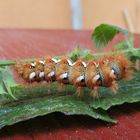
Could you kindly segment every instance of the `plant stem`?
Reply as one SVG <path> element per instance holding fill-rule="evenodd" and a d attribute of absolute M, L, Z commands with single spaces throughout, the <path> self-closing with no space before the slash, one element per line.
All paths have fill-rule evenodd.
<path fill-rule="evenodd" d="M 16 61 L 18 60 L 1 60 L 0 62 L 0 66 L 4 66 L 13 65 L 17 63 L 15 62 L 32 62 L 35 60 L 33 59 L 24 59 L 20 60 Z M 140 48 L 130 48 L 126 50 L 117 51 L 117 54 L 118 53 L 122 53 L 127 54 L 131 52 L 136 52 L 136 51 L 140 52 Z M 97 53 L 96 54 L 92 54 L 94 58 L 95 57 L 99 57 L 107 55 L 115 54 L 116 52 L 115 51 L 113 52 L 105 52 L 107 53 L 103 52 Z M 55 57 L 57 58 L 61 58 L 63 56 L 57 56 L 59 57 Z M 81 55 L 82 57 L 82 54 Z"/>
<path fill-rule="evenodd" d="M 32 62 L 34 60 L 32 59 L 22 59 L 20 60 L 0 60 L 0 66 L 7 66 L 16 64 L 18 62 Z"/>

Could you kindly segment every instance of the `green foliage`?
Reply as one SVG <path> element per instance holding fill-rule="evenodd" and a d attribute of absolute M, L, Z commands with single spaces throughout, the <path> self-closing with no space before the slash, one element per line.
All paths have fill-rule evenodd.
<path fill-rule="evenodd" d="M 15 98 L 17 97 L 13 96 L 10 86 L 13 85 L 13 86 L 17 85 L 12 77 L 11 73 L 8 67 L 0 67 L 0 94 L 5 94 L 9 95 L 15 100 L 17 99 Z"/>
<path fill-rule="evenodd" d="M 112 40 L 117 34 L 121 32 L 122 33 L 124 34 L 127 39 L 128 33 L 128 31 L 116 26 L 111 25 L 107 24 L 102 24 L 98 26 L 97 26 L 94 31 L 92 35 L 92 39 L 94 42 L 97 48 L 99 48 L 103 47 L 108 44 L 108 42 L 112 41 Z"/>
<path fill-rule="evenodd" d="M 80 56 L 80 51 L 79 47 L 80 46 L 76 47 L 75 48 L 72 52 L 72 53 L 67 54 L 68 58 L 69 56 L 71 60 L 74 61 L 78 60 Z"/>
<path fill-rule="evenodd" d="M 128 35 L 128 31 L 119 27 L 111 25 L 106 24 L 102 24 L 98 26 L 97 26 L 94 31 L 92 35 L 92 39 L 94 42 L 97 48 L 99 48 L 103 47 L 108 44 L 108 42 L 112 41 L 113 38 L 119 33 L 120 33 L 124 34 L 125 38 L 125 41 L 118 42 L 114 47 L 115 49 L 115 53 L 117 50 L 117 52 L 126 54 L 126 55 L 131 58 L 129 59 L 132 60 L 134 62 L 138 59 L 140 59 L 140 50 L 139 48 L 135 48 L 133 44 L 134 38 L 134 36 L 132 34 Z M 96 54 L 96 56 L 99 56 L 107 54 L 105 53 L 100 53 Z"/>
<path fill-rule="evenodd" d="M 82 59 L 86 61 L 90 60 L 96 57 L 95 56 L 90 50 L 85 49 L 81 49 L 78 47 L 77 47 L 72 51 L 73 52 L 67 55 L 72 61 L 75 61 L 81 58 Z"/>
<path fill-rule="evenodd" d="M 127 46 L 126 42 L 122 41 L 119 41 L 114 47 L 115 51 L 120 51 L 128 49 L 128 44 Z"/>
<path fill-rule="evenodd" d="M 3 106 L 0 110 L 0 128 L 4 127 L 6 125 L 11 125 L 18 122 L 39 116 L 45 115 L 49 113 L 56 112 L 63 112 L 64 114 L 71 115 L 75 114 L 78 115 L 87 115 L 97 119 L 100 119 L 109 122 L 116 123 L 116 121 L 114 120 L 106 114 L 106 112 L 102 110 L 96 110 L 89 107 L 89 105 L 80 100 L 79 100 L 73 96 L 68 96 L 68 95 L 66 96 L 56 96 L 46 97 L 48 96 L 41 98 L 27 99 L 23 101 L 15 102 Z"/>

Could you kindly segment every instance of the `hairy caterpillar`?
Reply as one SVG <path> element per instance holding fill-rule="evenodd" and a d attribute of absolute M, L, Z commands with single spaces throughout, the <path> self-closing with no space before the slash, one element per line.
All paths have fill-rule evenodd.
<path fill-rule="evenodd" d="M 130 68 L 131 63 L 129 59 L 125 56 L 122 54 L 118 54 L 120 55 L 105 56 L 96 60 L 91 60 L 86 63 L 82 60 L 80 59 L 73 63 L 70 59 L 65 57 L 61 59 L 57 60 L 53 58 L 49 57 L 45 58 L 41 60 L 36 60 L 35 62 L 31 63 L 18 63 L 14 66 L 20 76 L 25 80 L 28 82 L 38 81 L 37 82 L 45 80 L 45 81 L 50 82 L 56 81 L 62 86 L 66 84 L 71 84 L 77 87 L 77 95 L 80 96 L 83 87 L 87 87 L 91 89 L 92 89 L 92 93 L 93 97 L 99 97 L 98 88 L 102 86 L 111 88 L 111 90 L 115 93 L 117 92 L 118 88 L 118 86 L 117 81 L 123 79 L 128 79 L 130 78 L 132 74 L 132 70 Z"/>

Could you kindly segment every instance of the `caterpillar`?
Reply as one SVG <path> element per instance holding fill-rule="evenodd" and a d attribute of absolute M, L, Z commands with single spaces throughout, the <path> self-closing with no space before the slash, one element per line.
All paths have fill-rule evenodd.
<path fill-rule="evenodd" d="M 54 81 L 57 81 L 62 87 L 66 84 L 70 84 L 75 86 L 78 90 L 76 92 L 78 96 L 81 96 L 82 91 L 83 87 L 87 87 L 91 89 L 92 91 L 92 96 L 96 98 L 100 96 L 98 91 L 99 87 L 106 87 L 110 88 L 115 94 L 118 90 L 118 86 L 117 81 L 119 80 L 126 79 L 130 79 L 132 75 L 132 71 L 130 67 L 131 66 L 131 62 L 125 55 L 121 54 L 115 54 L 117 55 L 104 56 L 98 59 L 91 60 L 85 63 L 82 59 L 80 59 L 73 63 L 69 58 L 65 57 L 61 59 L 57 60 L 54 58 L 49 57 L 30 63 L 23 63 L 17 62 L 15 66 L 15 68 L 18 74 L 26 81 L 30 83 L 35 81 L 39 82 L 44 80 L 50 83 Z"/>

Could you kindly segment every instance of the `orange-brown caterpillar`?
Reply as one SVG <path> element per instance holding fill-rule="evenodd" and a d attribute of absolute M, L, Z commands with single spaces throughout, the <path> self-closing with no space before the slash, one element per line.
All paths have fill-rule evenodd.
<path fill-rule="evenodd" d="M 98 88 L 102 86 L 111 88 L 111 90 L 115 93 L 117 92 L 118 88 L 118 86 L 117 81 L 123 79 L 128 79 L 130 78 L 132 74 L 132 70 L 130 68 L 131 63 L 129 59 L 125 56 L 121 54 L 117 55 L 107 56 L 105 56 L 97 60 L 91 60 L 86 63 L 82 60 L 78 60 L 72 64 L 71 60 L 65 57 L 59 60 L 50 57 L 46 58 L 43 60 L 38 60 L 33 63 L 16 63 L 15 67 L 19 75 L 28 82 L 38 81 L 42 81 L 44 80 L 48 82 L 56 81 L 62 85 L 67 84 L 71 84 L 77 87 L 77 91 L 78 97 L 81 93 L 81 89 L 84 87 L 87 87 L 91 89 L 92 89 L 92 93 L 93 97 L 97 97 L 99 96 L 98 92 Z"/>

